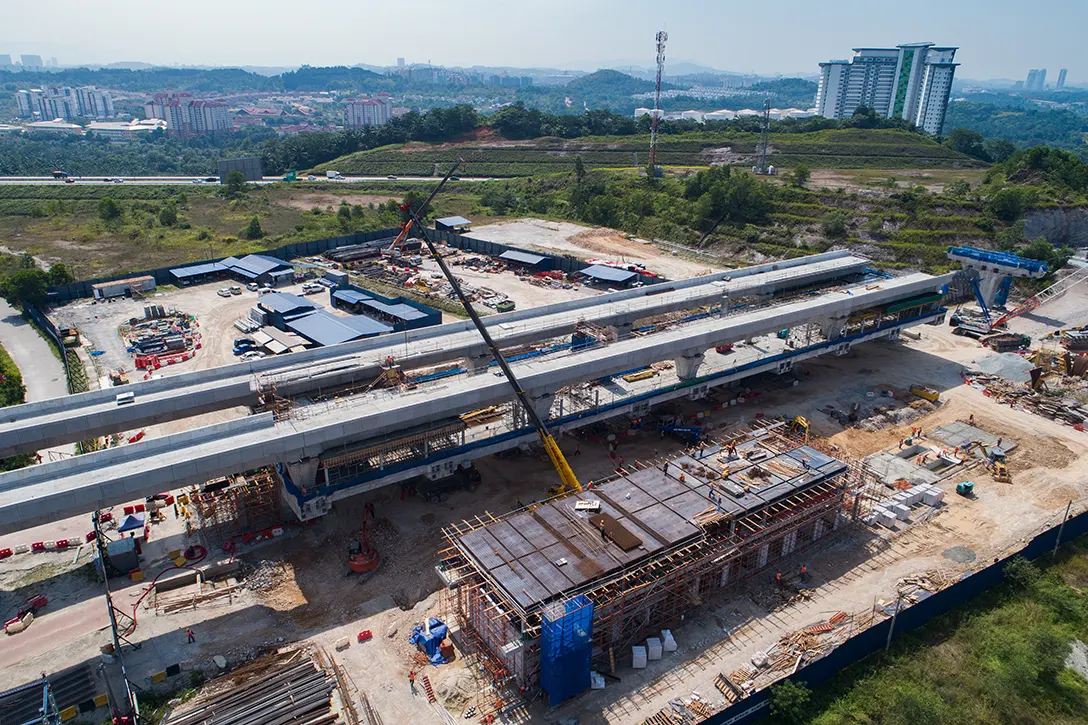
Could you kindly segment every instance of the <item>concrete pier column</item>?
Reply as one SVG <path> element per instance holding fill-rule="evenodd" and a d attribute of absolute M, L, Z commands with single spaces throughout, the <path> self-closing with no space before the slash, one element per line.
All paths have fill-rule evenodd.
<path fill-rule="evenodd" d="M 827 318 L 821 325 L 821 331 L 827 340 L 835 340 L 842 336 L 846 323 L 847 317 L 844 315 Z"/>
<path fill-rule="evenodd" d="M 691 380 L 697 377 L 698 371 L 705 356 L 705 351 L 689 351 L 682 354 L 674 360 L 675 363 L 677 376 L 680 380 Z"/>
<path fill-rule="evenodd" d="M 550 416 L 551 408 L 555 398 L 555 392 L 534 390 L 532 391 L 527 391 L 530 400 L 537 415 L 543 420 L 548 420 Z"/>
<path fill-rule="evenodd" d="M 633 326 L 633 322 L 628 321 L 623 323 L 607 326 L 610 338 L 604 342 L 613 342 L 631 337 Z"/>
<path fill-rule="evenodd" d="M 313 458 L 305 458 L 296 462 L 289 462 L 285 464 L 288 475 L 294 485 L 303 490 L 311 490 L 320 485 L 324 485 L 324 481 L 317 481 L 317 473 L 320 460 L 314 456 Z"/>
<path fill-rule="evenodd" d="M 478 374 L 486 371 L 494 358 L 487 351 L 481 355 L 473 357 L 463 357 L 464 365 L 470 374 Z"/>

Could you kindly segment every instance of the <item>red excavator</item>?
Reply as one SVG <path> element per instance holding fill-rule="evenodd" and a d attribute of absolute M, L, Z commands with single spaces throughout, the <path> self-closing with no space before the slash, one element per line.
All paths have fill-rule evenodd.
<path fill-rule="evenodd" d="M 349 567 L 352 572 L 362 574 L 370 573 L 379 565 L 379 555 L 370 542 L 368 531 L 370 523 L 374 516 L 373 503 L 367 503 L 364 508 L 364 519 L 358 539 L 349 544 Z"/>

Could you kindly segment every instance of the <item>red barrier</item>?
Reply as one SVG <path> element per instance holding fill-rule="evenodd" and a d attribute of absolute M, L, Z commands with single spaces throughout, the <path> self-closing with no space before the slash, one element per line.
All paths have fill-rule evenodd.
<path fill-rule="evenodd" d="M 40 542 L 33 542 L 31 545 L 31 550 L 36 552 L 45 550 L 44 542 L 38 541 Z"/>
<path fill-rule="evenodd" d="M 134 507 L 130 505 L 129 506 L 125 506 L 123 507 L 123 511 L 124 515 L 132 515 L 134 512 Z"/>
<path fill-rule="evenodd" d="M 145 505 L 142 503 L 138 504 L 137 504 L 133 506 L 135 514 L 136 513 L 143 513 L 145 510 Z"/>
<path fill-rule="evenodd" d="M 99 519 L 101 522 L 105 522 L 113 520 L 113 516 L 112 512 L 107 512 L 100 514 Z"/>
<path fill-rule="evenodd" d="M 91 542 L 95 540 L 95 533 L 93 531 L 86 533 L 85 540 L 87 542 Z"/>
<path fill-rule="evenodd" d="M 358 633 L 357 638 L 357 642 L 362 643 L 372 639 L 372 630 L 365 630 Z"/>
<path fill-rule="evenodd" d="M 61 539 L 56 541 L 56 549 L 60 550 L 67 549 L 71 542 L 67 539 Z"/>
<path fill-rule="evenodd" d="M 0 549 L 0 559 L 4 559 L 9 557 L 13 555 L 13 550 L 10 548 Z"/>

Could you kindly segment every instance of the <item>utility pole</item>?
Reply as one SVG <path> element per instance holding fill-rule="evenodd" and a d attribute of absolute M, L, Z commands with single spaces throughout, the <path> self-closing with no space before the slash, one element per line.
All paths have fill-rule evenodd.
<path fill-rule="evenodd" d="M 890 645 L 892 640 L 895 626 L 903 598 L 904 594 L 900 591 L 897 598 L 896 605 L 891 621 L 885 647 L 886 652 L 890 649 Z"/>
<path fill-rule="evenodd" d="M 1052 555 L 1056 556 L 1060 544 L 1065 522 L 1067 521 L 1070 511 L 1072 503 L 1071 499 L 1067 505 L 1063 518 L 1058 530 Z"/>
<path fill-rule="evenodd" d="M 665 50 L 668 34 L 664 31 L 659 31 L 656 35 L 656 46 L 657 50 L 656 65 L 656 74 L 654 100 L 654 106 L 651 119 L 651 133 L 648 165 L 650 174 L 656 177 L 657 173 L 657 139 L 661 113 L 660 106 L 660 99 L 662 78 L 665 60 Z"/>
<path fill-rule="evenodd" d="M 761 126 L 760 153 L 761 153 L 758 173 L 765 175 L 767 172 L 767 165 L 766 161 L 769 138 L 770 106 L 770 98 L 765 99 Z"/>

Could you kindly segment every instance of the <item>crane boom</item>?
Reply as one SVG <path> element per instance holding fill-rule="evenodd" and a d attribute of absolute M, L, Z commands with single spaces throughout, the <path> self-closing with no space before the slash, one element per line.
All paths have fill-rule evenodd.
<path fill-rule="evenodd" d="M 1029 298 L 1022 304 L 998 318 L 991 327 L 996 329 L 1010 320 L 1028 313 L 1046 303 L 1062 296 L 1074 287 L 1088 280 L 1088 267 L 1082 267 L 1072 274 L 1067 276 L 1035 295 Z"/>
<path fill-rule="evenodd" d="M 561 485 L 550 490 L 554 495 L 582 491 L 582 487 L 554 438 L 533 406 L 526 393 L 468 299 L 454 275 L 438 251 L 426 228 L 415 211 L 409 208 L 410 222 L 414 222 L 429 252 L 437 264 L 484 341 L 487 348 L 513 390 L 519 402 L 536 431 L 551 462 L 560 476 Z M 420 207 L 420 211 L 426 208 L 463 161 L 459 158 Z"/>

